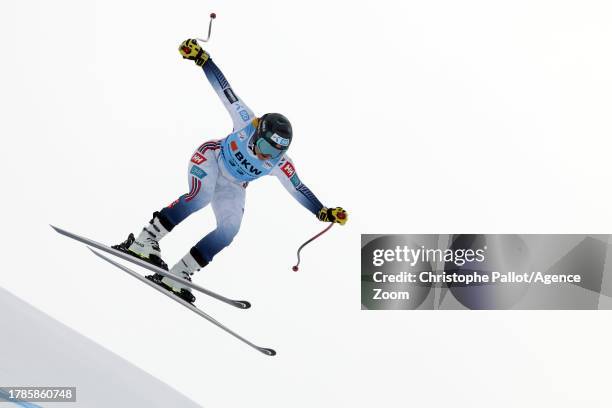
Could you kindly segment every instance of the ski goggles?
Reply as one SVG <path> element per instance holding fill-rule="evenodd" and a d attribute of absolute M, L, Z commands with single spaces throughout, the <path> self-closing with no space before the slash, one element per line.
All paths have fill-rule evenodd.
<path fill-rule="evenodd" d="M 267 140 L 260 136 L 256 143 L 258 150 L 264 155 L 270 155 L 272 159 L 279 156 L 287 149 L 280 149 L 274 146 Z"/>

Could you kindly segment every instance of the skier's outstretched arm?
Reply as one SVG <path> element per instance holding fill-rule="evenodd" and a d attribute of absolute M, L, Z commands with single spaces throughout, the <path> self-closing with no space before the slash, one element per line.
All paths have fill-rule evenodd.
<path fill-rule="evenodd" d="M 348 218 L 347 212 L 340 207 L 330 208 L 325 207 L 317 198 L 306 185 L 302 183 L 298 176 L 293 163 L 289 157 L 285 155 L 278 163 L 272 171 L 271 174 L 277 177 L 288 192 L 303 206 L 316 216 L 320 221 L 334 222 L 344 224 Z"/>
<path fill-rule="evenodd" d="M 234 92 L 223 74 L 214 62 L 210 58 L 203 66 L 203 70 L 208 80 L 230 114 L 233 122 L 234 129 L 241 129 L 248 125 L 254 118 L 254 114 Z"/>
<path fill-rule="evenodd" d="M 233 126 L 235 130 L 244 128 L 255 118 L 254 114 L 251 110 L 234 92 L 229 83 L 221 71 L 211 58 L 209 54 L 200 47 L 196 40 L 188 39 L 181 44 L 179 51 L 184 58 L 194 60 L 197 65 L 201 66 L 208 80 L 228 111 L 233 121 Z"/>

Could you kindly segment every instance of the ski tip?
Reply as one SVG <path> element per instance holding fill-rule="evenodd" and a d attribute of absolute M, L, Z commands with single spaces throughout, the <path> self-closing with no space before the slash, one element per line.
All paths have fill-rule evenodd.
<path fill-rule="evenodd" d="M 49 224 L 50 227 L 58 233 L 62 235 L 69 236 L 70 236 L 70 233 L 69 233 L 65 230 L 59 227 L 55 226 L 51 224 Z"/>
<path fill-rule="evenodd" d="M 89 246 L 87 246 L 87 250 L 88 249 L 97 256 L 103 259 L 108 260 L 107 258 L 100 253 Z"/>
<path fill-rule="evenodd" d="M 275 356 L 277 354 L 276 351 L 270 348 L 259 348 L 260 351 L 265 354 L 269 356 Z"/>
<path fill-rule="evenodd" d="M 244 309 L 249 309 L 251 306 L 250 302 L 242 300 L 238 301 L 236 301 L 236 305 L 241 308 Z"/>

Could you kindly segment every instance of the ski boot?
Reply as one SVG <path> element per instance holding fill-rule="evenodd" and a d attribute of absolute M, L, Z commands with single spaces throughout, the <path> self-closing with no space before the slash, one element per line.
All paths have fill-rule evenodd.
<path fill-rule="evenodd" d="M 169 273 L 181 279 L 191 282 L 191 276 L 197 271 L 198 271 L 209 263 L 201 257 L 195 248 L 192 248 L 188 254 L 183 257 L 180 261 L 169 270 Z M 194 303 L 195 297 L 191 292 L 191 288 L 187 287 L 176 280 L 165 277 L 158 278 L 159 274 L 158 277 L 152 276 L 147 278 L 168 290 L 172 291 L 175 295 L 189 303 Z"/>
<path fill-rule="evenodd" d="M 112 246 L 112 248 L 143 260 L 168 272 L 168 267 L 161 257 L 161 252 L 159 244 L 159 240 L 169 232 L 160 224 L 158 216 L 160 214 L 157 212 L 153 214 L 153 219 L 143 229 L 137 238 L 134 237 L 134 234 L 130 233 L 126 240 L 120 244 Z M 160 280 L 164 277 L 156 272 L 153 276 Z"/>
<path fill-rule="evenodd" d="M 159 274 L 154 274 L 146 276 L 147 279 L 167 290 L 173 293 L 174 295 L 191 304 L 195 302 L 196 298 L 191 292 L 190 288 L 188 288 L 178 282 L 168 278 L 164 277 Z M 191 277 L 189 274 L 185 274 L 181 273 L 179 276 L 183 279 L 191 282 Z M 174 273 L 170 269 L 170 273 Z"/>

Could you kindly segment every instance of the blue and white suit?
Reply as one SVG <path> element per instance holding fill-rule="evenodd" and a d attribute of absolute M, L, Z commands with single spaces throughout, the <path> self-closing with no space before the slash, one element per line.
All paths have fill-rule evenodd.
<path fill-rule="evenodd" d="M 160 211 L 159 218 L 165 228 L 169 231 L 191 214 L 211 203 L 216 219 L 217 227 L 197 243 L 193 248 L 202 259 L 209 263 L 217 253 L 230 244 L 239 230 L 244 211 L 245 191 L 248 183 L 266 175 L 275 175 L 282 184 L 303 206 L 316 215 L 323 206 L 311 191 L 300 181 L 293 163 L 286 154 L 270 160 L 259 160 L 253 150 L 253 139 L 258 119 L 254 114 L 234 92 L 225 77 L 210 58 L 203 66 L 204 73 L 231 116 L 233 123 L 233 132 L 223 139 L 208 141 L 199 146 L 191 157 L 188 170 L 189 192 L 181 196 L 170 205 Z"/>

